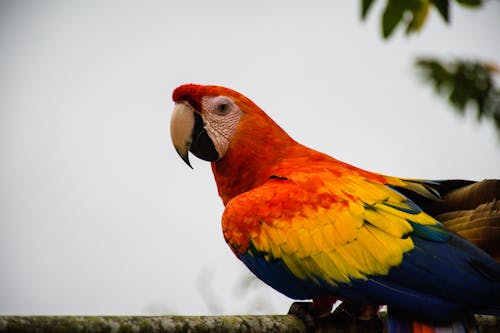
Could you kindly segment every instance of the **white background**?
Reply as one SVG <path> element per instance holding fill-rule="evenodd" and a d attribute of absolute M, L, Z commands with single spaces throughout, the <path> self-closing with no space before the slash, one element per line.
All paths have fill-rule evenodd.
<path fill-rule="evenodd" d="M 268 287 L 254 285 L 245 290 L 246 270 L 234 257 L 223 241 L 220 225 L 222 209 L 208 163 L 193 158 L 193 171 L 178 158 L 170 142 L 169 121 L 172 108 L 171 91 L 178 85 L 189 82 L 224 85 L 244 93 L 263 108 L 298 141 L 360 167 L 391 175 L 433 179 L 456 178 L 500 178 L 500 143 L 491 123 L 477 123 L 474 116 L 460 117 L 419 78 L 412 64 L 417 55 L 477 58 L 500 63 L 500 3 L 491 1 L 481 10 L 463 10 L 453 2 L 449 27 L 433 12 L 421 33 L 406 39 L 400 29 L 390 41 L 380 39 L 380 18 L 383 2 L 377 3 L 367 22 L 361 22 L 359 1 L 227 1 L 1 1 L 0 11 L 0 314 L 192 314 L 269 312 L 284 313 L 291 301 Z"/>

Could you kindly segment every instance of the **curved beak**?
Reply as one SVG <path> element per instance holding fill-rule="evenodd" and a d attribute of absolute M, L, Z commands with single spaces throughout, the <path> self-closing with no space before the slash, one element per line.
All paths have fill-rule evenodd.
<path fill-rule="evenodd" d="M 176 103 L 171 117 L 170 131 L 172 142 L 177 152 L 187 165 L 192 168 L 190 163 L 188 154 L 192 141 L 192 132 L 195 124 L 194 109 L 187 103 L 182 102 L 180 103 Z"/>
<path fill-rule="evenodd" d="M 171 118 L 170 128 L 171 138 L 174 146 L 177 152 L 187 165 L 192 168 L 189 159 L 189 150 L 196 156 L 207 161 L 216 161 L 219 157 L 219 156 L 212 141 L 204 127 L 204 122 L 202 116 L 187 102 L 176 102 Z"/>

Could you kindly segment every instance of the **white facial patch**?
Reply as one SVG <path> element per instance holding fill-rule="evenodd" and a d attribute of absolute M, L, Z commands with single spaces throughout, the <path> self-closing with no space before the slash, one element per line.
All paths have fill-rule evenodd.
<path fill-rule="evenodd" d="M 231 138 L 233 135 L 243 113 L 229 97 L 222 96 L 210 97 L 202 97 L 201 105 L 202 103 L 203 117 L 205 124 L 205 128 L 210 138 L 211 138 L 220 158 L 224 156 L 227 151 Z"/>

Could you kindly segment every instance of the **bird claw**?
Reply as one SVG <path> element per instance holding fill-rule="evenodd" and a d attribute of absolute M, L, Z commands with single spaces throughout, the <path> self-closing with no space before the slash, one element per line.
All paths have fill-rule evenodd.
<path fill-rule="evenodd" d="M 315 316 L 312 302 L 294 302 L 290 307 L 288 313 L 289 314 L 297 316 L 301 320 L 303 321 L 309 333 L 310 332 L 315 332 L 317 326 L 316 321 L 317 318 Z"/>
<path fill-rule="evenodd" d="M 318 314 L 315 310 L 311 302 L 294 302 L 289 309 L 288 314 L 295 315 L 304 322 L 308 332 L 320 333 L 327 332 L 371 333 L 382 333 L 384 329 L 384 325 L 378 317 L 377 312 L 378 307 L 371 306 L 362 306 L 343 302 L 333 313 L 323 314 Z"/>
<path fill-rule="evenodd" d="M 377 314 L 379 306 L 377 305 L 362 305 L 346 302 L 342 302 L 329 317 L 330 325 L 334 325 L 338 328 L 343 327 L 341 331 L 353 333 L 382 333 L 384 330 L 384 325 Z M 324 330 L 326 333 L 328 330 Z"/>

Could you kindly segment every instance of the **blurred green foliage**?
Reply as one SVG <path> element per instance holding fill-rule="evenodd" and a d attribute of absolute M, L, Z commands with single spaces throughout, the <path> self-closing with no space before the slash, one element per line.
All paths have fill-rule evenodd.
<path fill-rule="evenodd" d="M 424 58 L 416 60 L 416 66 L 425 79 L 432 84 L 436 93 L 446 97 L 455 110 L 463 115 L 471 104 L 477 107 L 477 120 L 485 119 L 492 120 L 496 126 L 497 131 L 500 136 L 500 89 L 495 86 L 494 75 L 500 72 L 497 66 L 485 62 L 461 60 L 450 61 L 446 62 L 431 58 Z M 384 39 L 388 39 L 399 25 L 403 25 L 407 35 L 419 31 L 426 21 L 430 10 L 436 10 L 446 23 L 450 23 L 450 4 L 453 0 L 387 0 L 382 15 L 382 35 Z M 479 8 L 484 4 L 483 0 L 455 0 L 457 4 L 469 8 Z M 364 21 L 376 0 L 361 0 L 361 17 Z"/>
<path fill-rule="evenodd" d="M 475 104 L 477 108 L 477 119 L 488 118 L 494 121 L 498 132 L 500 133 L 500 89 L 495 87 L 493 74 L 498 73 L 499 69 L 493 65 L 476 61 L 467 61 L 459 60 L 448 62 L 440 61 L 436 59 L 428 58 L 421 58 L 416 61 L 416 65 L 426 81 L 431 82 L 436 93 L 446 96 L 451 105 L 459 112 L 463 114 L 469 104 Z"/>
<path fill-rule="evenodd" d="M 450 22 L 449 14 L 450 0 L 387 0 L 382 16 L 382 34 L 384 38 L 389 38 L 397 26 L 401 24 L 406 26 L 405 31 L 409 34 L 420 30 L 424 24 L 428 16 L 429 10 L 433 8 L 437 11 L 446 23 Z M 361 16 L 364 21 L 373 6 L 375 0 L 362 0 Z M 454 0 L 458 4 L 472 8 L 482 6 L 483 0 Z"/>

